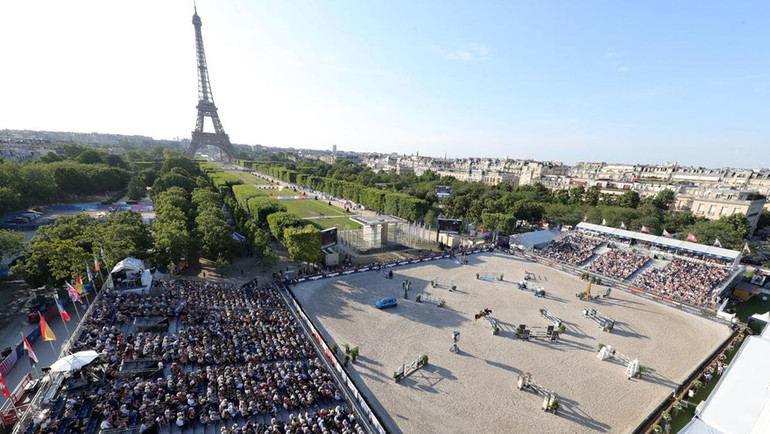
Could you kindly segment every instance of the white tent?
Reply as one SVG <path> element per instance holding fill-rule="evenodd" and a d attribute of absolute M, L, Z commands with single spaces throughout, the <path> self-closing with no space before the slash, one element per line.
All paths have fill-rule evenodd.
<path fill-rule="evenodd" d="M 110 273 L 110 277 L 106 283 L 108 289 L 129 292 L 142 292 L 147 291 L 151 288 L 153 277 L 149 269 L 145 269 L 143 262 L 136 258 L 128 257 L 116 264 Z"/>
<path fill-rule="evenodd" d="M 145 268 L 142 261 L 136 258 L 128 257 L 123 260 L 117 263 L 113 269 L 112 268 L 111 274 L 119 272 L 124 270 L 133 272 L 137 272 L 141 273 Z"/>
<path fill-rule="evenodd" d="M 559 235 L 558 231 L 540 230 L 542 231 L 529 232 L 510 236 L 510 245 L 516 245 L 523 249 L 528 250 L 534 247 L 543 247 L 549 243 Z"/>
<path fill-rule="evenodd" d="M 770 358 L 770 327 L 765 327 L 761 335 L 748 337 L 710 395 L 704 403 L 700 411 L 696 411 L 696 416 L 680 433 L 694 434 L 735 433 L 757 434 L 770 432 L 770 372 L 767 368 L 767 362 Z"/>

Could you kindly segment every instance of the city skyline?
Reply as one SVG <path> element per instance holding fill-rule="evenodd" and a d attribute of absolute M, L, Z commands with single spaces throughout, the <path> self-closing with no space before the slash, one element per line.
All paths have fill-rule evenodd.
<path fill-rule="evenodd" d="M 767 127 L 768 61 L 764 20 L 770 8 L 760 1 L 722 6 L 693 3 L 643 5 L 609 4 L 596 11 L 589 3 L 487 4 L 482 8 L 456 3 L 357 3 L 205 2 L 198 3 L 214 97 L 223 123 L 233 143 L 329 150 L 335 143 L 339 150 L 443 156 L 531 159 L 566 162 L 661 163 L 673 161 L 692 166 L 753 168 L 770 166 L 766 155 L 751 155 L 769 145 Z M 0 128 L 149 135 L 157 139 L 188 138 L 194 127 L 197 92 L 192 2 L 44 2 L 0 4 L 0 37 L 13 43 L 0 48 L 6 65 L 0 73 L 8 85 L 0 111 Z"/>

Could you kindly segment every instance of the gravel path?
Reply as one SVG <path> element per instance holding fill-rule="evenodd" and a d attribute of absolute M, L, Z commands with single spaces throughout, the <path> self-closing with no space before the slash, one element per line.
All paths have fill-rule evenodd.
<path fill-rule="evenodd" d="M 448 259 L 394 269 L 392 281 L 372 272 L 310 282 L 296 286 L 293 291 L 329 342 L 360 346 L 360 357 L 348 370 L 374 405 L 384 409 L 385 422 L 396 430 L 411 433 L 454 432 L 631 432 L 730 333 L 724 325 L 616 290 L 610 298 L 585 303 L 574 296 L 585 289 L 585 282 L 565 273 L 496 252 L 471 256 L 467 266 Z M 551 344 L 541 340 L 523 341 L 514 338 L 515 325 L 548 326 L 538 311 L 542 306 L 568 326 L 559 343 Z M 562 405 L 557 416 L 540 411 L 542 399 L 532 392 L 516 390 L 515 383 L 519 372 L 530 372 L 536 382 L 558 394 Z M 652 369 L 643 379 L 626 379 L 624 365 L 597 359 L 597 343 L 605 343 Z M 391 376 L 400 364 L 410 362 L 422 353 L 429 355 L 429 365 L 396 384 Z M 596 307 L 600 313 L 617 320 L 613 333 L 602 332 L 594 322 L 582 316 L 583 307 Z M 538 276 L 534 284 L 547 290 L 545 300 L 517 288 L 525 269 Z M 474 321 L 473 313 L 489 307 L 503 331 L 494 337 L 486 320 Z M 376 300 L 391 295 L 400 301 L 396 308 L 379 311 L 373 305 Z M 437 278 L 452 280 L 459 290 L 453 292 L 430 286 L 430 280 Z M 446 299 L 447 307 L 413 301 L 418 293 Z M 503 272 L 506 282 L 476 280 L 476 273 Z M 452 330 L 460 331 L 459 354 L 450 352 Z M 413 282 L 408 301 L 403 299 L 401 285 L 405 278 Z M 593 286 L 592 293 L 604 293 L 605 287 Z"/>

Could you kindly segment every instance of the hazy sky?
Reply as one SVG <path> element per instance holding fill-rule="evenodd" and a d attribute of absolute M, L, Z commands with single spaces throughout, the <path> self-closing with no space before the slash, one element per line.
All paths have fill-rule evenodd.
<path fill-rule="evenodd" d="M 198 5 L 213 93 L 225 129 L 234 143 L 330 149 L 333 143 L 343 150 L 413 153 L 424 155 L 489 156 L 563 161 L 662 162 L 711 166 L 767 167 L 770 163 L 770 4 L 766 1 L 500 1 L 269 1 L 199 0 Z M 192 1 L 166 0 L 36 0 L 0 2 L 0 128 L 138 134 L 160 138 L 189 137 L 196 118 L 197 88 Z"/>

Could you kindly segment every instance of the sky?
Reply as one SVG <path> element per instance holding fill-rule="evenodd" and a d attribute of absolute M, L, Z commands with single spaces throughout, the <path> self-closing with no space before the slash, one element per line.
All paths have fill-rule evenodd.
<path fill-rule="evenodd" d="M 222 122 L 233 143 L 253 145 L 342 150 L 458 157 L 526 158 L 564 162 L 593 161 L 753 168 L 770 167 L 770 3 L 765 1 L 466 1 L 411 0 L 407 1 L 201 0 L 197 2 L 214 99 Z M 189 138 L 196 118 L 197 82 L 192 0 L 39 0 L 0 2 L 0 128 L 147 135 L 158 139 Z"/>

